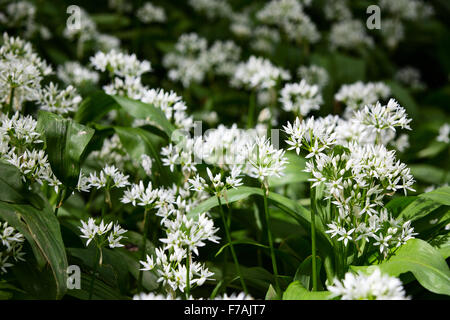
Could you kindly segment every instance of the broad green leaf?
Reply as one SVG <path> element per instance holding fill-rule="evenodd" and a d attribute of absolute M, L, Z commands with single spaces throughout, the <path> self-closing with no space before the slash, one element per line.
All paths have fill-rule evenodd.
<path fill-rule="evenodd" d="M 40 111 L 38 119 L 38 129 L 43 132 L 43 136 L 46 146 L 46 150 L 52 170 L 56 177 L 67 187 L 72 189 L 76 187 L 79 178 L 81 161 L 87 146 L 94 134 L 94 130 L 71 120 L 46 111 Z"/>
<path fill-rule="evenodd" d="M 417 180 L 428 183 L 433 184 L 437 184 L 437 185 L 445 183 L 450 183 L 450 175 L 446 175 L 445 170 L 430 165 L 424 164 L 415 164 L 409 166 L 411 173 Z"/>
<path fill-rule="evenodd" d="M 163 131 L 165 136 L 170 138 L 175 128 L 166 117 L 163 111 L 155 106 L 125 97 L 108 95 L 100 90 L 83 101 L 78 110 L 75 116 L 75 120 L 81 123 L 95 122 L 99 120 L 112 110 L 117 109 L 121 109 L 128 113 L 131 116 L 137 119 L 147 119 L 151 122 L 153 126 Z"/>
<path fill-rule="evenodd" d="M 448 187 L 443 187 L 432 191 L 427 193 L 421 194 L 420 197 L 427 199 L 429 199 L 441 204 L 444 205 L 450 206 L 450 186 L 446 186 Z"/>
<path fill-rule="evenodd" d="M 150 104 L 143 103 L 139 101 L 130 99 L 125 97 L 117 96 L 112 96 L 116 103 L 126 111 L 132 116 L 136 118 L 143 119 L 147 119 L 152 122 L 153 125 L 165 132 L 166 136 L 170 138 L 175 128 L 169 121 L 162 110 Z"/>
<path fill-rule="evenodd" d="M 119 288 L 121 292 L 126 292 L 129 280 L 128 276 L 127 263 L 122 258 L 122 256 L 118 254 L 114 250 L 102 249 L 103 255 L 102 265 L 97 270 L 100 276 L 100 279 L 115 288 Z M 67 248 L 67 252 L 69 256 L 78 259 L 86 267 L 92 270 L 96 262 L 97 254 L 97 248 L 92 245 L 86 248 Z"/>
<path fill-rule="evenodd" d="M 295 281 L 291 283 L 283 294 L 283 300 L 329 300 L 331 293 L 328 291 L 309 291 L 302 285 L 300 281 Z"/>
<path fill-rule="evenodd" d="M 12 226 L 16 228 L 20 231 L 24 230 L 24 235 L 31 244 L 34 251 L 39 250 L 35 255 L 38 263 L 42 261 L 41 255 L 50 266 L 51 268 L 56 288 L 55 298 L 59 299 L 63 296 L 66 290 L 67 271 L 67 259 L 64 244 L 61 235 L 59 223 L 48 203 L 42 210 L 38 210 L 29 205 L 17 205 L 0 202 L 0 215 Z"/>
<path fill-rule="evenodd" d="M 35 207 L 39 209 L 44 206 L 43 201 L 38 195 L 29 190 L 28 186 L 23 182 L 22 175 L 18 169 L 14 166 L 10 164 L 0 161 L 0 201 L 2 201 L 14 204 L 31 204 Z"/>
<path fill-rule="evenodd" d="M 417 220 L 429 214 L 440 207 L 442 204 L 431 199 L 423 197 L 424 193 L 418 197 L 418 198 L 408 205 L 405 209 L 401 211 L 400 215 L 398 217 L 404 220 Z"/>
<path fill-rule="evenodd" d="M 99 120 L 112 110 L 120 107 L 115 100 L 110 96 L 104 93 L 104 91 L 97 91 L 90 96 L 83 100 L 76 113 L 73 119 L 77 122 L 84 124 L 92 122 L 95 122 Z"/>
<path fill-rule="evenodd" d="M 439 294 L 450 295 L 450 269 L 439 250 L 433 247 L 425 241 L 418 239 L 411 239 L 406 244 L 399 248 L 395 255 L 388 260 L 376 266 L 360 267 L 352 267 L 356 270 L 371 272 L 374 268 L 379 267 L 381 271 L 393 276 L 397 276 L 407 272 L 412 272 L 421 285 L 430 291 Z"/>
<path fill-rule="evenodd" d="M 173 175 L 169 173 L 167 167 L 163 166 L 160 159 L 160 155 L 157 148 L 159 146 L 154 146 L 153 140 L 159 141 L 158 140 L 162 139 L 145 130 L 138 128 L 119 127 L 115 126 L 114 129 L 119 136 L 123 146 L 128 152 L 132 158 L 139 162 L 141 161 L 141 156 L 145 154 L 150 156 L 154 162 L 152 169 L 152 174 L 164 185 L 168 185 L 174 182 Z"/>
<path fill-rule="evenodd" d="M 393 199 L 386 204 L 386 209 L 395 217 L 396 217 L 410 204 L 414 201 L 419 197 L 413 196 L 402 196 Z"/>

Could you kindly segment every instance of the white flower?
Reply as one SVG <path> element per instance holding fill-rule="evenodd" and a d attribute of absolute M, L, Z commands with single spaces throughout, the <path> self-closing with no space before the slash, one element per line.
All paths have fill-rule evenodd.
<path fill-rule="evenodd" d="M 76 112 L 77 109 L 82 100 L 81 96 L 77 92 L 75 88 L 71 85 L 68 85 L 65 89 L 59 90 L 57 85 L 50 81 L 50 84 L 41 90 L 39 95 L 38 104 L 42 110 L 49 111 L 58 114 L 64 115 L 64 114 Z"/>
<path fill-rule="evenodd" d="M 137 10 L 136 15 L 139 20 L 144 23 L 161 22 L 165 22 L 166 20 L 166 15 L 164 9 L 160 7 L 156 6 L 149 2 L 146 2 L 142 7 Z"/>
<path fill-rule="evenodd" d="M 72 84 L 78 87 L 85 83 L 90 83 L 94 84 L 98 83 L 99 79 L 99 75 L 98 73 L 87 68 L 81 65 L 79 62 L 74 61 L 72 62 L 67 62 L 62 65 L 58 66 L 57 73 L 58 78 L 62 80 L 66 85 Z"/>
<path fill-rule="evenodd" d="M 376 268 L 370 275 L 366 275 L 360 272 L 356 275 L 350 272 L 346 272 L 344 280 L 340 281 L 336 279 L 333 284 L 326 287 L 332 293 L 332 297 L 339 297 L 343 300 L 407 300 L 411 298 L 405 296 L 405 292 L 401 282 L 398 278 L 381 273 L 380 268 Z"/>
<path fill-rule="evenodd" d="M 234 292 L 230 295 L 228 295 L 225 293 L 222 295 L 217 296 L 213 299 L 216 300 L 254 300 L 252 296 L 249 295 L 244 292 L 234 293 Z"/>
<path fill-rule="evenodd" d="M 378 100 L 387 98 L 391 92 L 390 88 L 382 82 L 374 82 L 364 83 L 360 81 L 352 84 L 347 85 L 343 85 L 335 95 L 336 100 L 344 103 L 352 110 L 356 110 L 361 108 L 366 105 L 370 105 L 375 104 Z"/>
<path fill-rule="evenodd" d="M 436 140 L 441 142 L 448 143 L 446 144 L 450 143 L 450 124 L 446 123 L 445 124 L 441 126 L 439 130 L 439 134 Z"/>
<path fill-rule="evenodd" d="M 145 60 L 141 62 L 137 58 L 135 54 L 129 55 L 119 52 L 112 50 L 107 53 L 101 52 L 97 52 L 96 55 L 90 58 L 91 63 L 95 69 L 103 72 L 107 71 L 115 75 L 122 77 L 139 77 L 143 74 L 147 72 L 151 71 L 151 66 L 150 62 Z"/>
<path fill-rule="evenodd" d="M 281 91 L 281 96 L 279 100 L 281 103 L 284 110 L 289 112 L 291 111 L 298 115 L 305 116 L 309 113 L 314 110 L 318 110 L 323 102 L 322 96 L 319 91 L 319 87 L 316 85 L 310 85 L 304 80 L 302 80 L 298 83 L 286 84 Z"/>
<path fill-rule="evenodd" d="M 174 298 L 170 295 L 157 294 L 153 293 L 141 293 L 133 296 L 133 300 L 180 300 L 180 298 Z"/>
<path fill-rule="evenodd" d="M 114 165 L 110 166 L 106 165 L 100 172 L 99 177 L 96 172 L 90 174 L 89 178 L 89 187 L 95 187 L 99 189 L 107 187 L 114 188 L 122 188 L 129 185 L 128 178 L 130 176 L 126 175 L 126 176 L 115 167 Z"/>
<path fill-rule="evenodd" d="M 352 49 L 364 45 L 372 47 L 374 43 L 372 38 L 369 37 L 366 32 L 366 27 L 361 21 L 357 20 L 344 20 L 336 23 L 332 25 L 329 37 L 331 48 L 337 49 L 335 48 Z"/>
<path fill-rule="evenodd" d="M 269 60 L 259 57 L 251 56 L 247 62 L 241 63 L 238 65 L 231 81 L 231 85 L 238 87 L 242 86 L 258 90 L 271 88 L 275 86 L 278 81 L 288 80 L 290 79 L 290 75 L 288 71 L 273 65 Z"/>
<path fill-rule="evenodd" d="M 87 223 L 81 219 L 82 226 L 79 228 L 82 233 L 81 238 L 88 239 L 85 246 L 88 246 L 91 241 L 95 239 L 97 242 L 96 244 L 101 247 L 107 242 L 110 248 L 120 247 L 124 246 L 118 242 L 123 238 L 122 234 L 126 233 L 126 230 L 122 229 L 119 224 L 114 224 L 114 227 L 112 222 L 105 224 L 103 220 L 98 224 L 96 222 L 93 218 L 89 218 Z"/>

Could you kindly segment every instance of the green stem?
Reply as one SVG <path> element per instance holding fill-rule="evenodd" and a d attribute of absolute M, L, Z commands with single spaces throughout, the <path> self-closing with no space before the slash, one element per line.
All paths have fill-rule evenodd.
<path fill-rule="evenodd" d="M 253 89 L 250 95 L 249 106 L 247 122 L 247 129 L 249 129 L 253 128 L 253 121 L 255 116 L 256 100 L 256 93 Z"/>
<path fill-rule="evenodd" d="M 14 96 L 15 91 L 15 87 L 12 87 L 10 93 L 10 99 L 7 111 L 6 113 L 11 113 L 9 112 L 13 113 Z"/>
<path fill-rule="evenodd" d="M 240 268 L 233 244 L 232 244 L 230 232 L 227 223 L 225 215 L 223 210 L 222 205 L 220 198 L 220 196 L 217 196 L 219 204 L 220 211 L 226 234 L 227 240 L 230 246 L 230 250 L 235 264 L 236 270 L 239 276 L 242 287 L 245 293 L 248 294 L 248 291 L 243 277 Z"/>
<path fill-rule="evenodd" d="M 186 260 L 186 300 L 189 300 L 190 294 L 190 266 L 191 254 L 189 246 L 188 248 Z"/>
<path fill-rule="evenodd" d="M 315 188 L 311 188 L 311 239 L 312 255 L 311 253 L 312 261 L 312 273 L 313 291 L 317 291 L 318 289 L 317 269 L 316 252 L 316 229 L 315 225 L 316 205 L 316 190 Z"/>
<path fill-rule="evenodd" d="M 268 240 L 270 248 L 271 257 L 273 270 L 275 279 L 275 283 L 277 294 L 278 295 L 281 293 L 278 276 L 278 272 L 277 267 L 275 253 L 273 243 L 272 234 L 270 228 L 270 218 L 269 213 L 267 196 L 268 190 L 264 190 L 263 195 L 264 193 L 264 201 L 265 217 L 267 230 Z"/>
<path fill-rule="evenodd" d="M 144 261 L 146 256 L 146 245 L 148 233 L 149 215 L 148 211 L 149 211 L 147 207 L 145 207 L 144 216 L 144 228 L 143 233 L 144 231 L 142 242 L 142 249 L 140 261 Z M 142 289 L 143 269 L 139 271 L 138 280 L 138 293 L 142 291 Z"/>
<path fill-rule="evenodd" d="M 92 300 L 93 290 L 94 286 L 95 278 L 96 273 L 99 266 L 99 254 L 101 250 L 101 248 L 97 247 L 98 250 L 96 250 L 96 256 L 94 264 L 92 277 L 89 290 L 89 300 Z"/>

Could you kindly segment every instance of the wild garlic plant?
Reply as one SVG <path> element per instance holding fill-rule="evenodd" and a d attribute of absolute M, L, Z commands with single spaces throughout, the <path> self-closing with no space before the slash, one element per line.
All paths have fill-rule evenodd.
<path fill-rule="evenodd" d="M 393 218 L 385 207 L 383 200 L 400 190 L 406 194 L 408 190 L 415 191 L 412 187 L 414 180 L 408 167 L 396 159 L 394 151 L 389 151 L 376 137 L 374 143 L 360 144 L 354 141 L 339 143 L 339 134 L 327 119 L 309 119 L 300 121 L 298 117 L 293 124 L 289 123 L 283 128 L 288 137 L 287 145 L 298 154 L 305 149 L 306 171 L 311 173 L 311 227 L 313 262 L 315 258 L 315 231 L 314 218 L 318 216 L 333 244 L 335 259 L 335 269 L 341 278 L 346 271 L 349 263 L 358 264 L 371 257 L 374 250 L 378 251 L 378 261 L 389 258 L 401 245 L 416 235 L 410 221 L 403 221 Z M 388 105 L 384 110 L 379 103 L 371 112 L 367 106 L 363 111 L 354 112 L 354 120 L 371 129 L 376 128 L 372 135 L 377 136 L 383 127 L 395 131 L 396 126 L 407 127 L 410 120 L 406 118 L 405 111 L 392 99 Z"/>

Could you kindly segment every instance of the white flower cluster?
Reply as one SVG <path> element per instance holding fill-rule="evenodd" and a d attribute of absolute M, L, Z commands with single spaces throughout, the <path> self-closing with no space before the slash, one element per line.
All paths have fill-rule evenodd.
<path fill-rule="evenodd" d="M 155 22 L 161 23 L 166 21 L 166 15 L 164 9 L 160 7 L 156 6 L 149 2 L 146 2 L 142 7 L 137 10 L 136 15 L 138 19 L 142 22 L 147 24 Z"/>
<path fill-rule="evenodd" d="M 371 238 L 375 246 L 380 246 L 380 252 L 386 258 L 390 249 L 404 243 L 414 235 L 413 231 L 408 221 L 400 228 L 400 222 L 390 218 L 384 209 L 383 198 L 391 195 L 398 190 L 413 191 L 412 187 L 414 180 L 408 167 L 395 158 L 395 151 L 388 151 L 384 145 L 378 144 L 360 144 L 356 142 L 350 142 L 340 146 L 338 144 L 336 128 L 340 118 L 330 116 L 326 118 L 316 120 L 312 118 L 301 121 L 297 118 L 293 125 L 289 123 L 283 128 L 288 136 L 289 149 L 295 149 L 298 154 L 302 148 L 307 152 L 307 162 L 305 171 L 310 172 L 311 176 L 312 187 L 317 187 L 322 184 L 325 186 L 325 199 L 329 199 L 335 207 L 336 211 L 331 210 L 331 216 L 322 218 L 329 228 L 326 232 L 331 233 L 332 237 L 338 236 L 338 241 L 343 241 L 346 246 L 349 240 L 355 243 L 360 240 L 369 241 Z M 380 240 L 387 239 L 388 243 Z"/>
<path fill-rule="evenodd" d="M 439 130 L 439 134 L 436 140 L 448 144 L 450 143 L 450 124 L 448 123 L 446 123 L 442 125 Z"/>
<path fill-rule="evenodd" d="M 305 41 L 311 43 L 315 43 L 320 39 L 320 35 L 315 24 L 311 20 L 309 16 L 304 13 L 302 1 L 294 0 L 271 0 L 259 11 L 256 14 L 257 19 L 265 23 L 277 26 L 278 27 L 283 30 L 289 39 L 299 42 Z"/>
<path fill-rule="evenodd" d="M 32 101 L 37 100 L 42 78 L 52 72 L 52 68 L 34 52 L 30 43 L 18 38 L 10 37 L 7 33 L 3 33 L 3 43 L 0 49 L 0 103 L 5 105 L 10 104 L 16 110 L 20 110 L 24 101 Z"/>
<path fill-rule="evenodd" d="M 385 99 L 390 95 L 391 91 L 388 86 L 381 82 L 374 82 L 364 83 L 360 81 L 352 84 L 347 85 L 343 85 L 335 95 L 335 100 L 345 103 L 345 105 L 351 109 L 356 110 L 366 105 L 375 104 L 378 100 Z"/>
<path fill-rule="evenodd" d="M 329 39 L 332 50 L 333 49 L 341 48 L 346 49 L 353 49 L 362 46 L 367 46 L 372 47 L 374 44 L 373 39 L 367 35 L 366 31 L 366 27 L 361 21 L 357 20 L 344 20 L 333 24 L 330 32 Z"/>
<path fill-rule="evenodd" d="M 219 197 L 225 194 L 226 196 L 226 191 L 230 188 L 236 188 L 242 184 L 242 179 L 238 177 L 241 175 L 241 170 L 237 167 L 232 167 L 231 171 L 229 176 L 224 176 L 220 173 L 213 175 L 210 169 L 207 167 L 207 173 L 209 180 L 208 184 L 198 173 L 194 178 L 187 180 L 191 185 L 191 190 L 199 192 L 206 191 Z"/>
<path fill-rule="evenodd" d="M 328 285 L 327 289 L 332 293 L 332 297 L 340 297 L 341 300 L 406 300 L 411 299 L 406 296 L 401 282 L 398 278 L 390 276 L 386 274 L 382 274 L 379 268 L 376 268 L 371 274 L 367 275 L 360 272 L 356 275 L 350 272 L 346 273 L 342 282 L 336 279 L 332 285 Z"/>
<path fill-rule="evenodd" d="M 161 294 L 156 294 L 151 292 L 149 293 L 140 293 L 133 296 L 133 300 L 181 300 L 181 298 L 175 298 L 169 294 L 165 295 Z"/>
<path fill-rule="evenodd" d="M 88 189 L 94 187 L 98 189 L 104 188 L 108 189 L 115 188 L 121 188 L 125 187 L 130 184 L 128 180 L 129 176 L 125 175 L 121 172 L 113 165 L 106 165 L 100 172 L 97 177 L 97 172 L 90 173 L 90 175 L 85 181 L 86 186 L 84 189 Z M 83 189 L 81 186 L 80 189 Z"/>
<path fill-rule="evenodd" d="M 156 215 L 162 217 L 161 224 L 166 233 L 166 237 L 159 240 L 164 244 L 161 248 L 156 248 L 156 257 L 147 255 L 146 261 L 140 261 L 143 267 L 141 270 L 152 270 L 156 268 L 159 276 L 158 282 L 162 282 L 167 291 L 171 292 L 173 298 L 176 290 L 184 292 L 187 284 L 187 266 L 186 259 L 189 259 L 189 276 L 191 288 L 196 286 L 200 286 L 213 275 L 205 266 L 200 263 L 193 260 L 192 253 L 198 256 L 198 248 L 203 247 L 206 241 L 210 241 L 218 243 L 219 238 L 215 235 L 219 228 L 214 228 L 214 223 L 212 219 L 208 217 L 208 213 L 202 213 L 195 219 L 191 219 L 186 216 L 186 212 L 204 198 L 194 198 L 193 196 L 198 197 L 202 192 L 191 194 L 187 188 L 187 183 L 185 186 L 168 189 L 149 190 L 148 188 L 141 193 L 149 192 L 154 194 L 155 200 Z"/>
<path fill-rule="evenodd" d="M 264 136 L 257 138 L 255 142 L 247 144 L 247 147 L 245 151 L 246 157 L 248 161 L 247 167 L 244 172 L 251 177 L 259 179 L 263 183 L 266 188 L 268 188 L 268 178 L 273 176 L 278 177 L 282 176 L 288 159 L 285 156 L 285 151 L 282 149 L 276 149 L 269 140 Z"/>
<path fill-rule="evenodd" d="M 161 159 L 164 166 L 168 166 L 173 173 L 176 165 L 180 165 L 183 174 L 187 179 L 192 173 L 197 171 L 195 164 L 196 156 L 201 149 L 202 141 L 203 140 L 199 137 L 195 138 L 188 138 L 184 139 L 175 145 L 171 143 L 167 146 L 162 148 L 161 151 L 162 159 Z"/>
<path fill-rule="evenodd" d="M 102 87 L 107 94 L 114 95 L 121 95 L 150 104 L 162 110 L 168 120 L 173 122 L 177 128 L 190 129 L 193 124 L 193 118 L 186 113 L 187 107 L 182 98 L 171 91 L 167 92 L 162 89 L 152 89 L 142 84 L 141 77 L 142 74 L 151 70 L 151 64 L 147 61 L 139 61 L 134 54 L 128 55 L 114 51 L 107 53 L 99 52 L 93 57 L 91 57 L 91 62 L 95 68 L 101 71 L 109 71 L 111 75 L 115 75 L 111 83 Z M 134 126 L 141 126 L 152 123 L 149 117 L 144 119 L 135 119 Z"/>
<path fill-rule="evenodd" d="M 231 80 L 231 85 L 239 88 L 244 87 L 251 89 L 258 90 L 273 88 L 277 85 L 278 81 L 287 80 L 291 78 L 288 71 L 273 65 L 269 60 L 259 57 L 251 56 L 247 62 L 239 63 Z"/>
<path fill-rule="evenodd" d="M 12 262 L 25 261 L 23 257 L 25 254 L 22 250 L 24 239 L 23 235 L 13 228 L 14 227 L 8 226 L 7 222 L 0 223 L 0 273 L 7 273 L 7 268 L 15 266 Z"/>
<path fill-rule="evenodd" d="M 198 151 L 197 156 L 209 164 L 215 165 L 228 171 L 230 171 L 233 166 L 244 165 L 246 164 L 246 154 L 241 150 L 245 150 L 250 143 L 254 143 L 259 133 L 249 130 L 239 129 L 235 123 L 229 128 L 221 124 L 215 129 L 211 129 L 204 133 L 201 148 L 197 148 Z M 267 134 L 265 130 L 263 134 Z"/>
<path fill-rule="evenodd" d="M 292 112 L 296 115 L 304 117 L 312 111 L 315 110 L 319 110 L 320 106 L 323 102 L 323 100 L 319 90 L 319 86 L 313 85 L 308 84 L 305 80 L 302 80 L 298 83 L 287 83 L 281 91 L 281 97 L 278 99 L 281 103 L 284 110 L 288 112 Z"/>
<path fill-rule="evenodd" d="M 232 74 L 240 57 L 241 49 L 232 41 L 215 41 L 209 49 L 207 40 L 199 36 L 196 33 L 182 34 L 176 43 L 174 51 L 165 55 L 163 61 L 164 66 L 169 69 L 168 75 L 170 79 L 181 82 L 184 87 L 188 87 L 192 82 L 197 83 L 201 83 L 204 79 L 206 75 L 228 75 Z"/>
<path fill-rule="evenodd" d="M 40 93 L 37 103 L 40 109 L 44 110 L 58 114 L 63 115 L 76 112 L 78 107 L 82 100 L 81 96 L 77 93 L 76 89 L 72 85 L 68 85 L 65 89 L 59 90 L 57 85 L 50 81 L 50 84 L 43 88 Z"/>
<path fill-rule="evenodd" d="M 361 110 L 355 112 L 353 121 L 360 125 L 364 126 L 376 139 L 376 142 L 383 142 L 382 135 L 387 136 L 386 131 L 392 131 L 395 135 L 395 128 L 398 127 L 405 129 L 411 130 L 409 124 L 412 120 L 407 117 L 406 110 L 397 103 L 394 99 L 390 99 L 385 107 L 378 102 L 377 101 L 376 105 L 366 106 Z"/>
<path fill-rule="evenodd" d="M 17 167 L 23 176 L 23 180 L 28 183 L 37 182 L 42 185 L 45 182 L 52 186 L 58 191 L 58 186 L 61 184 L 55 176 L 52 171 L 45 152 L 38 147 L 43 142 L 40 138 L 40 133 L 36 130 L 37 122 L 30 116 L 25 117 L 16 112 L 10 119 L 5 115 L 0 115 L 0 158 Z"/>
<path fill-rule="evenodd" d="M 120 225 L 116 223 L 114 226 L 112 221 L 106 225 L 102 219 L 100 223 L 97 223 L 93 218 L 89 218 L 87 223 L 81 219 L 82 226 L 79 228 L 82 233 L 81 238 L 88 239 L 85 246 L 88 246 L 93 239 L 97 246 L 101 248 L 107 243 L 110 248 L 123 247 L 123 244 L 120 244 L 120 240 L 124 238 L 123 234 L 127 232 L 126 230 L 122 229 Z"/>
<path fill-rule="evenodd" d="M 325 87 L 329 80 L 329 76 L 327 70 L 323 68 L 316 65 L 312 65 L 308 66 L 300 66 L 297 72 L 299 77 L 307 83 L 311 85 L 316 85 L 320 88 L 321 88 Z"/>
<path fill-rule="evenodd" d="M 78 87 L 86 83 L 97 84 L 99 80 L 99 75 L 97 72 L 93 71 L 86 67 L 82 66 L 79 62 L 74 61 L 72 62 L 66 62 L 58 67 L 57 71 L 57 75 L 59 79 L 60 79 L 67 85 L 71 84 Z"/>
<path fill-rule="evenodd" d="M 113 75 L 125 78 L 139 78 L 143 74 L 147 72 L 151 71 L 151 66 L 150 62 L 145 60 L 141 62 L 137 58 L 135 54 L 130 55 L 119 52 L 115 50 L 112 50 L 107 53 L 101 52 L 97 52 L 96 55 L 90 58 L 90 61 L 94 68 L 98 70 L 103 72 L 108 71 L 112 75 Z"/>
<path fill-rule="evenodd" d="M 379 4 L 382 10 L 386 10 L 388 12 L 397 19 L 401 19 L 414 21 L 418 19 L 429 18 L 434 12 L 433 7 L 423 1 L 419 0 L 399 0 L 395 1 L 383 0 L 379 0 Z"/>
<path fill-rule="evenodd" d="M 187 107 L 182 98 L 172 91 L 168 92 L 161 89 L 148 89 L 144 87 L 133 97 L 136 99 L 154 106 L 161 109 L 164 113 L 167 119 L 175 124 L 176 127 L 189 130 L 193 125 L 193 117 L 186 114 Z M 136 119 L 133 125 L 136 126 L 141 126 L 152 123 L 149 117 L 144 119 Z"/>
<path fill-rule="evenodd" d="M 20 34 L 26 38 L 30 38 L 39 32 L 42 38 L 47 39 L 51 37 L 51 34 L 47 27 L 43 26 L 36 22 L 36 6 L 32 3 L 28 1 L 14 1 L 7 4 L 6 8 L 2 8 L 2 12 L 0 12 L 0 24 L 9 28 L 13 28 L 24 32 Z M 4 1 L 2 5 L 5 3 Z"/>
<path fill-rule="evenodd" d="M 189 0 L 189 3 L 195 11 L 205 14 L 207 18 L 211 20 L 217 18 L 228 18 L 233 14 L 232 9 L 227 0 Z"/>

